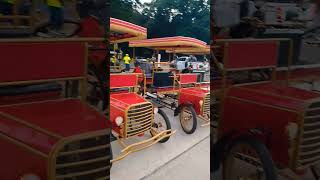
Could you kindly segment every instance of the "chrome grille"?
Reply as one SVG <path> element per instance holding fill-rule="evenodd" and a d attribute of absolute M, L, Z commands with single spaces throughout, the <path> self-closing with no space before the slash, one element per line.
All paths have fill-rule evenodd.
<path fill-rule="evenodd" d="M 126 137 L 129 137 L 141 134 L 142 133 L 151 129 L 152 122 L 153 118 L 153 107 L 151 103 L 149 102 L 141 104 L 140 104 L 133 106 L 129 108 L 127 116 L 126 131 Z"/>
<path fill-rule="evenodd" d="M 306 111 L 305 114 L 303 133 L 299 150 L 299 158 L 298 162 L 299 166 L 312 165 L 320 161 L 320 104 L 319 102 L 315 102 L 310 105 Z"/>
<path fill-rule="evenodd" d="M 204 99 L 203 108 L 203 115 L 211 116 L 210 115 L 210 93 L 209 93 L 207 94 L 206 95 Z"/>
<path fill-rule="evenodd" d="M 99 134 L 98 136 L 94 136 L 83 138 L 77 139 L 64 145 L 58 152 L 55 161 L 55 174 L 54 179 L 59 180 L 110 180 L 110 164 L 111 156 L 110 152 L 112 152 L 110 149 L 110 135 L 106 134 Z"/>

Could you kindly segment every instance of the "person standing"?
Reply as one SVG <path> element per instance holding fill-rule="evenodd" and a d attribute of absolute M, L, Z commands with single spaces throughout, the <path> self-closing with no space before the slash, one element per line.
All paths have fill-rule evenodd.
<path fill-rule="evenodd" d="M 123 59 L 125 64 L 126 70 L 126 71 L 130 71 L 130 65 L 131 59 L 129 55 L 130 54 L 126 54 L 124 58 Z"/>
<path fill-rule="evenodd" d="M 181 73 L 192 73 L 193 71 L 193 66 L 191 65 L 190 64 L 187 68 L 183 69 Z"/>
<path fill-rule="evenodd" d="M 63 6 L 64 6 L 63 0 L 46 0 L 47 5 L 49 9 L 50 15 L 50 23 L 52 26 L 52 33 L 60 35 L 61 34 L 60 30 L 62 29 L 64 18 Z"/>
<path fill-rule="evenodd" d="M 116 64 L 117 60 L 116 55 L 113 55 L 111 58 L 111 66 L 116 66 Z"/>

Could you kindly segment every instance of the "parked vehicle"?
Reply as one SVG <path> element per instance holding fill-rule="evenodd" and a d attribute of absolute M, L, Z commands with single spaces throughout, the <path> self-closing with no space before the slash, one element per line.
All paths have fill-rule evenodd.
<path fill-rule="evenodd" d="M 87 74 L 86 70 L 88 45 L 84 39 L 78 40 L 61 39 L 53 41 L 42 39 L 15 39 L 9 41 L 0 41 L 0 49 L 2 60 L 0 64 L 0 85 L 1 89 L 0 96 L 0 143 L 2 152 L 0 156 L 3 166 L 0 170 L 0 177 L 4 180 L 11 180 L 24 179 L 28 180 L 37 179 L 45 180 L 68 179 L 110 179 L 110 162 L 111 158 L 110 135 L 110 124 L 104 115 L 97 111 L 86 103 L 86 94 Z M 66 81 L 78 81 L 81 100 L 76 98 L 65 98 L 61 86 Z"/>
<path fill-rule="evenodd" d="M 163 66 L 158 66 L 156 62 L 152 71 L 152 80 L 151 85 L 147 90 L 146 94 L 148 98 L 157 103 L 170 109 L 174 110 L 174 115 L 179 117 L 180 123 L 185 133 L 190 134 L 194 133 L 197 127 L 198 117 L 205 122 L 202 126 L 209 125 L 210 115 L 210 92 L 205 86 L 199 86 L 203 83 L 198 83 L 198 74 L 175 74 L 171 72 L 172 68 L 168 68 L 169 64 L 159 63 Z"/>
<path fill-rule="evenodd" d="M 282 81 L 276 81 L 277 54 L 279 41 L 275 39 L 264 40 L 260 39 L 248 40 L 219 40 L 223 45 L 225 53 L 222 60 L 223 66 L 221 79 L 216 79 L 217 83 L 212 90 L 215 94 L 214 98 L 217 103 L 210 105 L 215 109 L 213 121 L 218 122 L 217 131 L 217 140 L 212 148 L 214 161 L 213 166 L 213 170 L 217 170 L 222 162 L 223 164 L 223 178 L 228 179 L 251 178 L 249 179 L 262 178 L 269 180 L 278 180 L 278 174 L 295 179 L 300 179 L 299 174 L 310 167 L 315 177 L 319 177 L 315 171 L 316 165 L 319 161 L 319 147 L 317 144 L 319 137 L 318 131 L 319 101 L 320 97 L 319 93 L 298 89 L 287 85 L 288 80 Z M 245 71 L 261 71 L 270 72 L 269 80 L 256 74 L 253 78 L 240 74 Z M 249 52 L 253 52 L 249 54 L 241 52 Z M 255 60 L 259 57 L 259 61 Z"/>
<path fill-rule="evenodd" d="M 176 131 L 171 129 L 171 125 L 169 120 L 165 113 L 159 108 L 136 93 L 138 84 L 139 74 L 132 74 L 125 73 L 121 74 L 110 74 L 110 88 L 112 91 L 110 95 L 110 119 L 112 126 L 112 133 L 119 143 L 123 145 L 123 149 L 119 155 L 111 161 L 114 162 L 122 159 L 131 153 L 142 150 L 157 143 L 166 143 L 169 139 Z M 128 145 L 125 144 L 124 141 L 134 137 L 141 136 L 150 131 L 152 138 Z"/>
<path fill-rule="evenodd" d="M 206 62 L 202 62 L 197 60 L 196 58 L 192 58 L 187 56 L 181 56 L 183 57 L 178 57 L 175 62 L 175 66 L 174 66 L 176 69 L 181 71 L 182 70 L 186 68 L 191 65 L 192 65 L 193 69 L 198 70 L 202 69 L 206 70 L 206 69 L 208 65 L 206 65 Z"/>

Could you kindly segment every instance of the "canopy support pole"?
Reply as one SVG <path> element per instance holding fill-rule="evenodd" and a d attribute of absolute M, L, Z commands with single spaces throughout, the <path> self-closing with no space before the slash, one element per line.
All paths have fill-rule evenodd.
<path fill-rule="evenodd" d="M 135 52 L 135 47 L 133 47 L 133 61 L 135 64 L 136 56 L 136 52 L 135 54 L 136 50 Z"/>

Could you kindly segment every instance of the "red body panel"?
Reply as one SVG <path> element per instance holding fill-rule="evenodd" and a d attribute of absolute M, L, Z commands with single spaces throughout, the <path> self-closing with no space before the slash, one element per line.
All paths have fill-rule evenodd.
<path fill-rule="evenodd" d="M 266 143 L 272 155 L 275 162 L 289 168 L 290 156 L 288 152 L 289 146 L 289 138 L 286 133 L 286 127 L 290 121 L 299 124 L 301 119 L 302 114 L 305 110 L 307 101 L 320 97 L 319 94 L 293 88 L 287 87 L 283 85 L 271 83 L 261 83 L 263 84 L 247 85 L 239 87 L 231 87 L 228 91 L 224 101 L 223 119 L 219 124 L 219 131 L 221 136 L 226 135 L 236 130 L 239 135 L 251 129 L 260 128 L 270 131 L 270 136 Z"/>
<path fill-rule="evenodd" d="M 81 32 L 80 30 L 79 35 L 80 37 L 84 37 L 93 38 L 91 37 L 101 38 L 105 36 L 103 25 L 100 24 L 98 19 L 94 18 L 96 17 L 89 16 L 81 20 Z M 101 63 L 105 60 L 107 50 L 106 43 L 102 42 L 90 42 L 90 45 L 95 47 L 96 48 L 102 48 L 99 50 L 93 50 L 89 51 L 89 59 L 96 67 L 100 67 Z"/>
<path fill-rule="evenodd" d="M 79 32 L 79 36 L 82 37 L 95 37 L 100 38 L 105 36 L 102 25 L 99 24 L 99 20 L 97 18 L 90 16 L 89 17 L 83 18 L 81 21 L 81 31 Z"/>
<path fill-rule="evenodd" d="M 183 88 L 179 90 L 179 105 L 184 104 L 192 103 L 193 107 L 198 115 L 201 115 L 201 110 L 200 103 L 199 105 L 200 100 L 204 100 L 205 95 L 210 92 L 208 90 L 204 90 L 200 88 L 196 87 L 197 88 Z"/>
<path fill-rule="evenodd" d="M 0 43 L 1 54 L 0 69 L 0 82 L 23 81 L 50 79 L 70 77 L 77 77 L 85 75 L 85 44 L 77 42 L 57 42 L 55 43 Z"/>
<path fill-rule="evenodd" d="M 0 142 L 1 152 L 0 156 L 1 160 L 1 164 L 0 174 L 1 180 L 20 180 L 20 176 L 24 175 L 25 174 L 32 173 L 36 174 L 40 176 L 41 180 L 47 180 L 47 166 L 48 164 L 46 160 L 39 156 L 31 153 L 22 148 L 19 147 L 10 142 L 2 140 Z"/>

